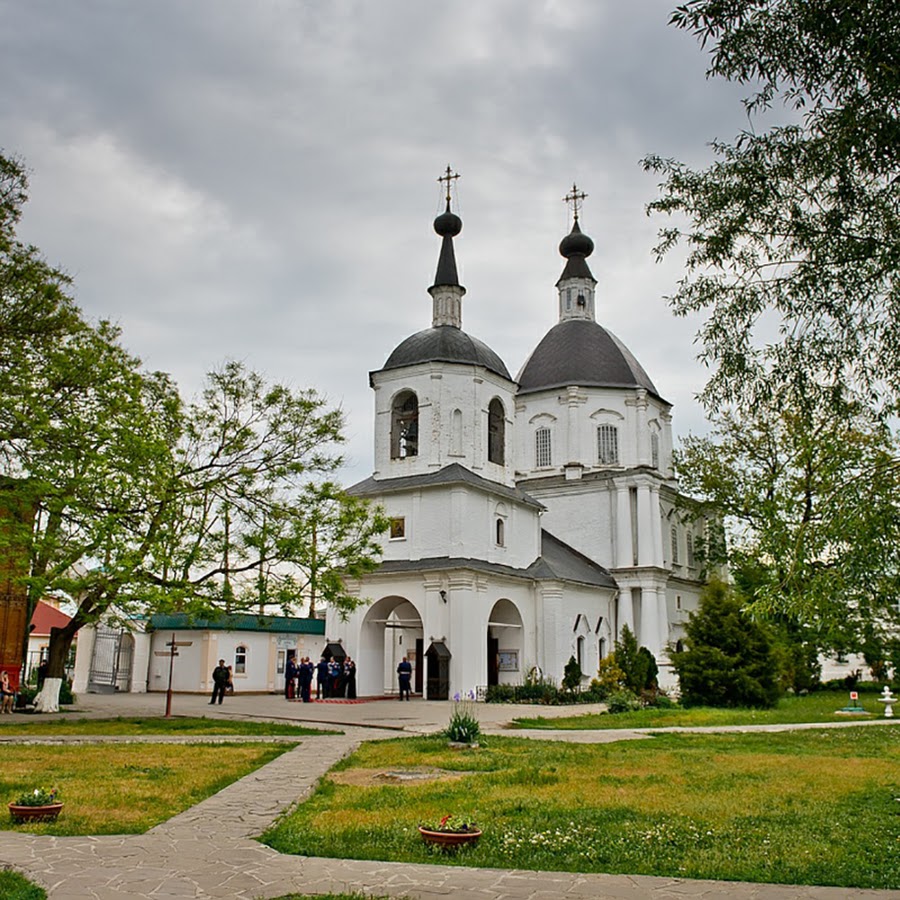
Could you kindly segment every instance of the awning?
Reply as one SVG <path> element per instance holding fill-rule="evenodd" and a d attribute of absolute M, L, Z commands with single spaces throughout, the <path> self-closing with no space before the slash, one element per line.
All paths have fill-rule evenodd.
<path fill-rule="evenodd" d="M 328 659 L 333 658 L 339 661 L 343 661 L 347 656 L 346 652 L 340 643 L 332 642 L 327 644 L 322 656 Z"/>
<path fill-rule="evenodd" d="M 426 655 L 434 654 L 440 659 L 451 659 L 451 653 L 444 643 L 439 641 L 434 641 L 429 647 L 426 652 Z"/>

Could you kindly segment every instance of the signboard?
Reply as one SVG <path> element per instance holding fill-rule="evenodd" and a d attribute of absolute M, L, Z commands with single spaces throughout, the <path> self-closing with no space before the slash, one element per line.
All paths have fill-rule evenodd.
<path fill-rule="evenodd" d="M 498 669 L 501 671 L 519 671 L 518 650 L 500 650 L 498 653 Z"/>

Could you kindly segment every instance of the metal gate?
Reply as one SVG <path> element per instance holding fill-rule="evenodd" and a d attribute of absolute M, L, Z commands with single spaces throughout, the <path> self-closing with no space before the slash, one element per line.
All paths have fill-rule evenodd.
<path fill-rule="evenodd" d="M 94 693 L 113 693 L 117 691 L 129 691 L 131 687 L 132 670 L 134 651 L 134 637 L 125 630 L 99 624 L 96 628 L 88 684 L 88 691 Z"/>

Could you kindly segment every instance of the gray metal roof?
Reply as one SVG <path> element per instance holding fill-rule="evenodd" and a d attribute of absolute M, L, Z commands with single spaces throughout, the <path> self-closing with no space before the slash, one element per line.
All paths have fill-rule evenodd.
<path fill-rule="evenodd" d="M 150 617 L 149 630 L 161 631 L 174 630 L 199 630 L 254 631 L 277 633 L 293 633 L 323 635 L 325 631 L 325 621 L 321 619 L 279 616 L 268 616 L 248 614 L 227 614 L 214 618 L 192 618 L 185 614 L 155 614 Z"/>
<path fill-rule="evenodd" d="M 473 558 L 447 557 L 434 557 L 416 560 L 384 560 L 372 574 L 390 574 L 416 573 L 454 569 L 468 569 L 485 573 L 534 581 L 559 580 L 615 590 L 617 585 L 612 575 L 603 567 L 584 556 L 546 531 L 542 530 L 542 554 L 526 569 L 517 568 Z"/>
<path fill-rule="evenodd" d="M 556 324 L 543 338 L 524 365 L 518 376 L 520 394 L 568 386 L 642 388 L 656 396 L 660 396 L 646 372 L 625 345 L 613 334 L 595 322 L 587 319 L 571 319 Z"/>
<path fill-rule="evenodd" d="M 390 355 L 380 371 L 390 370 L 422 363 L 441 362 L 467 364 L 481 366 L 508 380 L 512 380 L 505 365 L 499 356 L 487 345 L 452 325 L 442 325 L 429 328 L 412 335 L 400 343 Z"/>
<path fill-rule="evenodd" d="M 357 496 L 373 496 L 386 493 L 394 493 L 414 489 L 457 484 L 464 484 L 543 511 L 544 506 L 522 490 L 497 483 L 477 475 L 458 463 L 453 463 L 437 471 L 418 475 L 386 479 L 377 479 L 370 477 L 348 488 L 348 493 Z"/>

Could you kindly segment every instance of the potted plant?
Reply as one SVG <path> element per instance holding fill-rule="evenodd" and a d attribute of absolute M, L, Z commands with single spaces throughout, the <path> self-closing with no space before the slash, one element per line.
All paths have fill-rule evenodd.
<path fill-rule="evenodd" d="M 49 791 L 43 788 L 36 788 L 21 794 L 17 800 L 8 804 L 10 814 L 15 822 L 38 821 L 51 821 L 56 819 L 63 807 L 63 803 L 58 799 L 59 793 L 55 787 Z"/>
<path fill-rule="evenodd" d="M 430 843 L 444 847 L 456 847 L 466 844 L 473 844 L 480 838 L 482 832 L 473 820 L 464 821 L 452 815 L 445 815 L 437 825 L 425 824 L 417 827 L 425 843 Z"/>

